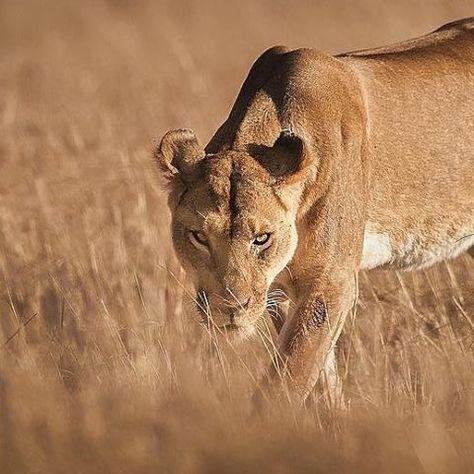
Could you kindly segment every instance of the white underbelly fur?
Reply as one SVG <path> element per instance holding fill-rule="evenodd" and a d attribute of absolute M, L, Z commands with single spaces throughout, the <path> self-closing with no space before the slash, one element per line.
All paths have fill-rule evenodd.
<path fill-rule="evenodd" d="M 439 231 L 432 234 L 415 234 L 407 232 L 403 242 L 395 242 L 388 233 L 375 231 L 373 225 L 368 224 L 364 236 L 362 259 L 360 268 L 366 270 L 372 269 L 377 267 L 410 270 L 426 267 L 446 259 L 453 258 L 474 245 L 474 232 L 470 230 L 471 226 L 467 226 L 465 231 L 460 230 L 458 236 L 450 237 Z"/>
<path fill-rule="evenodd" d="M 389 263 L 392 258 L 392 250 L 389 235 L 383 233 L 371 232 L 365 231 L 364 236 L 363 249 L 361 265 L 361 269 L 371 269 Z"/>

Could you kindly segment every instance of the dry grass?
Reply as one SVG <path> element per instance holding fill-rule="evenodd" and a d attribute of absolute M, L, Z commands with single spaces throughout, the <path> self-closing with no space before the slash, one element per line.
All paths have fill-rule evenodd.
<path fill-rule="evenodd" d="M 1 270 L 0 359 L 0 473 L 285 472 L 461 473 L 473 471 L 474 375 L 474 269 L 468 255 L 425 272 L 406 274 L 373 273 L 361 275 L 361 297 L 355 318 L 347 325 L 341 350 L 349 408 L 339 413 L 317 399 L 303 411 L 292 407 L 271 407 L 264 417 L 249 416 L 247 402 L 258 373 L 268 361 L 269 354 L 258 339 L 235 349 L 209 339 L 189 318 L 183 289 L 173 276 L 184 281 L 170 246 L 165 198 L 150 164 L 151 140 L 174 126 L 192 126 L 205 141 L 223 118 L 252 60 L 267 46 L 278 43 L 337 51 L 377 45 L 425 32 L 442 23 L 469 14 L 468 1 L 382 3 L 376 0 L 323 2 L 242 1 L 233 5 L 215 2 L 35 1 L 0 2 L 0 266 Z"/>

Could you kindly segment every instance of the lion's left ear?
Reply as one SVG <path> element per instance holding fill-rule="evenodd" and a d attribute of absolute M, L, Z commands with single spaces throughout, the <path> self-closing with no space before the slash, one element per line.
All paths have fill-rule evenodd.
<path fill-rule="evenodd" d="M 156 148 L 154 152 L 154 157 L 160 169 L 169 180 L 178 177 L 185 181 L 190 174 L 197 163 L 206 155 L 199 143 L 193 131 L 189 129 L 178 129 L 167 132 L 162 139 L 160 144 Z"/>
<path fill-rule="evenodd" d="M 309 158 L 308 148 L 303 138 L 290 130 L 283 130 L 275 142 L 272 147 L 266 147 L 266 151 L 260 161 L 272 176 L 279 181 L 291 182 L 300 178 L 308 164 Z"/>

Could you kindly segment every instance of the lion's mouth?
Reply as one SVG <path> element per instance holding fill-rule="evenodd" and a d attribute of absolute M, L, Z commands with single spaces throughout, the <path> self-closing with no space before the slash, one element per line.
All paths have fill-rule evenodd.
<path fill-rule="evenodd" d="M 200 316 L 200 323 L 205 326 L 212 328 L 223 336 L 227 335 L 232 337 L 241 335 L 243 336 L 253 334 L 255 330 L 255 325 L 260 317 L 251 317 L 253 316 L 248 309 L 242 311 L 238 308 L 229 314 L 228 308 L 215 308 L 211 312 L 211 306 L 207 295 L 205 291 L 199 289 L 195 302 L 196 307 Z M 262 315 L 264 310 L 263 308 Z"/>
<path fill-rule="evenodd" d="M 244 329 L 242 326 L 239 326 L 233 323 L 229 323 L 221 327 L 224 331 L 238 331 Z"/>

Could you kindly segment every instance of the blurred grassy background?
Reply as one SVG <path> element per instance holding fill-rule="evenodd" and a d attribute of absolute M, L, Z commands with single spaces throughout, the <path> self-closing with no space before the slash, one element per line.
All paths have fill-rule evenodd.
<path fill-rule="evenodd" d="M 301 411 L 293 407 L 271 407 L 265 417 L 248 416 L 247 402 L 260 372 L 270 357 L 261 340 L 235 348 L 216 344 L 191 320 L 180 270 L 169 242 L 167 203 L 151 161 L 152 140 L 172 127 L 193 127 L 204 144 L 225 117 L 252 61 L 271 44 L 313 47 L 335 53 L 389 43 L 425 33 L 449 21 L 474 14 L 472 1 L 270 1 L 250 2 L 130 1 L 2 0 L 0 10 L 0 473 L 122 472 L 127 473 L 164 472 L 404 472 L 457 473 L 473 471 L 474 375 L 474 269 L 468 255 L 429 270 L 406 274 L 376 272 L 361 275 L 361 299 L 346 329 L 340 351 L 349 409 L 335 412 L 320 398 Z"/>

